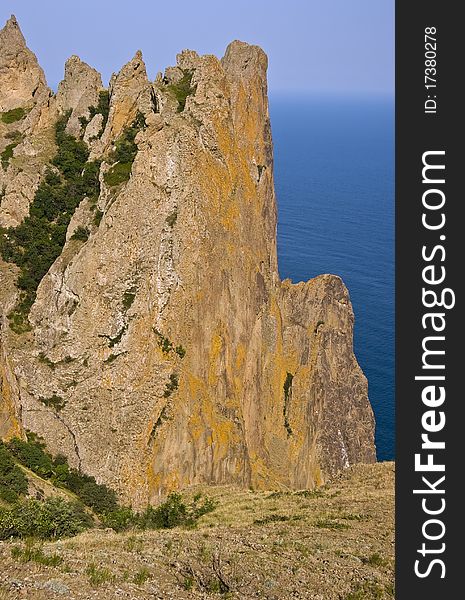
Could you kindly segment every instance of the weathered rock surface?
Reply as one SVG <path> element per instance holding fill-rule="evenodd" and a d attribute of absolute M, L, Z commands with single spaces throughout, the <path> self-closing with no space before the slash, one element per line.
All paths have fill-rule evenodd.
<path fill-rule="evenodd" d="M 33 52 L 28 49 L 24 38 L 18 25 L 16 18 L 12 16 L 0 32 L 0 112 L 8 111 L 14 108 L 28 106 L 47 88 L 43 71 L 39 65 Z"/>
<path fill-rule="evenodd" d="M 72 111 L 67 126 L 67 132 L 73 135 L 77 136 L 81 130 L 80 117 L 88 117 L 89 113 L 88 109 L 92 106 L 97 106 L 99 97 L 99 93 L 103 88 L 101 77 L 99 73 L 94 69 L 81 60 L 78 56 L 71 56 L 66 63 L 64 79 L 59 85 L 56 97 L 57 108 L 62 113 Z"/>
<path fill-rule="evenodd" d="M 186 50 L 178 56 L 178 64 L 153 84 L 149 83 L 140 52 L 111 80 L 109 120 L 100 139 L 92 142 L 92 158 L 103 159 L 99 205 L 104 217 L 92 224 L 90 204 L 81 203 L 70 224 L 64 249 L 40 284 L 29 318 L 32 331 L 18 336 L 10 330 L 7 314 L 14 303 L 13 269 L 2 262 L 0 272 L 11 290 L 2 295 L 0 435 L 7 437 L 27 428 L 43 436 L 52 451 L 65 453 L 72 464 L 119 490 L 124 499 L 140 506 L 174 489 L 196 484 L 237 484 L 242 486 L 306 488 L 321 484 L 332 474 L 356 462 L 374 462 L 374 421 L 367 395 L 367 382 L 352 352 L 353 314 L 347 290 L 337 276 L 323 275 L 305 283 L 280 282 L 277 265 L 273 156 L 266 83 L 267 57 L 259 47 L 233 41 L 222 60 Z M 109 149 L 140 111 L 148 125 L 136 135 L 138 150 L 128 182 L 109 189 L 105 182 Z M 70 81 L 62 86 L 58 112 L 94 102 L 100 80 L 86 66 L 78 82 L 93 80 L 87 88 L 73 91 Z M 92 232 L 86 242 L 73 239 L 71 234 L 80 224 Z M 59 412 L 40 400 L 57 394 L 65 405 Z M 180 98 L 178 87 L 188 74 L 191 78 L 186 97 Z"/>

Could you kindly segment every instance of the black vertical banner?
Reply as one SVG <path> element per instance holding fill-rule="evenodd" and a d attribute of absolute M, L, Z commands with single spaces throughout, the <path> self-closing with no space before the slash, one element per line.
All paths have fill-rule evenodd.
<path fill-rule="evenodd" d="M 459 386 L 459 372 L 465 370 L 462 336 L 465 332 L 459 277 L 465 274 L 465 257 L 461 242 L 465 239 L 464 192 L 461 184 L 465 174 L 465 157 L 459 143 L 465 136 L 463 113 L 465 102 L 461 95 L 464 67 L 463 22 L 459 16 L 460 3 L 425 0 L 396 3 L 396 405 L 397 409 L 396 494 L 396 598 L 400 600 L 464 598 L 463 542 L 465 537 L 465 505 L 460 487 L 465 481 L 463 464 L 465 433 L 462 407 L 465 401 L 463 392 Z"/>

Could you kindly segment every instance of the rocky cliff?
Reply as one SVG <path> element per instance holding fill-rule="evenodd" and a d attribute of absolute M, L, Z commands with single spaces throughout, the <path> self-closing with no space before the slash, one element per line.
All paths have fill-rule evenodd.
<path fill-rule="evenodd" d="M 47 88 L 43 74 L 12 16 L 0 34 L 0 154 L 0 224 L 2 228 L 1 292 L 0 433 L 5 439 L 31 430 L 44 437 L 51 451 L 64 453 L 72 464 L 117 489 L 125 499 L 139 506 L 174 489 L 194 484 L 234 484 L 264 488 L 311 488 L 355 462 L 374 462 L 374 419 L 367 395 L 367 382 L 352 352 L 353 314 L 346 288 L 338 277 L 327 274 L 297 285 L 279 279 L 276 248 L 276 204 L 273 180 L 273 156 L 266 83 L 267 57 L 260 48 L 236 41 L 229 45 L 223 59 L 183 50 L 175 65 L 149 82 L 140 52 L 112 78 L 106 91 L 97 72 L 76 57 L 69 59 L 56 95 Z"/>

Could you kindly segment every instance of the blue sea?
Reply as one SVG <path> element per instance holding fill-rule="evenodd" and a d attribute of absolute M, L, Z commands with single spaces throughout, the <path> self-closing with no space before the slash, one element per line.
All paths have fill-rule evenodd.
<path fill-rule="evenodd" d="M 379 461 L 394 459 L 395 426 L 394 421 L 394 103 L 392 98 L 378 97 L 292 97 L 274 95 L 269 102 L 275 154 L 275 177 L 278 205 L 278 251 L 280 275 L 295 282 L 308 279 L 323 273 L 333 273 L 341 276 L 349 290 L 355 314 L 354 346 L 357 358 L 368 379 L 369 395 L 376 416 L 376 442 Z"/>

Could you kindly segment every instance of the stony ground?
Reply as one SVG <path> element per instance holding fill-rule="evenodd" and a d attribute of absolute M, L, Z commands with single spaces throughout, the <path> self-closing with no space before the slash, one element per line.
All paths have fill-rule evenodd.
<path fill-rule="evenodd" d="M 218 509 L 202 518 L 196 529 L 117 533 L 110 530 L 93 530 L 76 537 L 34 547 L 29 562 L 24 562 L 26 544 L 17 542 L 0 542 L 0 600 L 85 599 L 198 599 L 203 598 L 351 600 L 381 600 L 393 598 L 394 534 L 394 463 L 382 463 L 374 465 L 353 467 L 317 492 L 259 492 L 228 487 L 218 487 L 199 490 L 218 500 Z"/>

